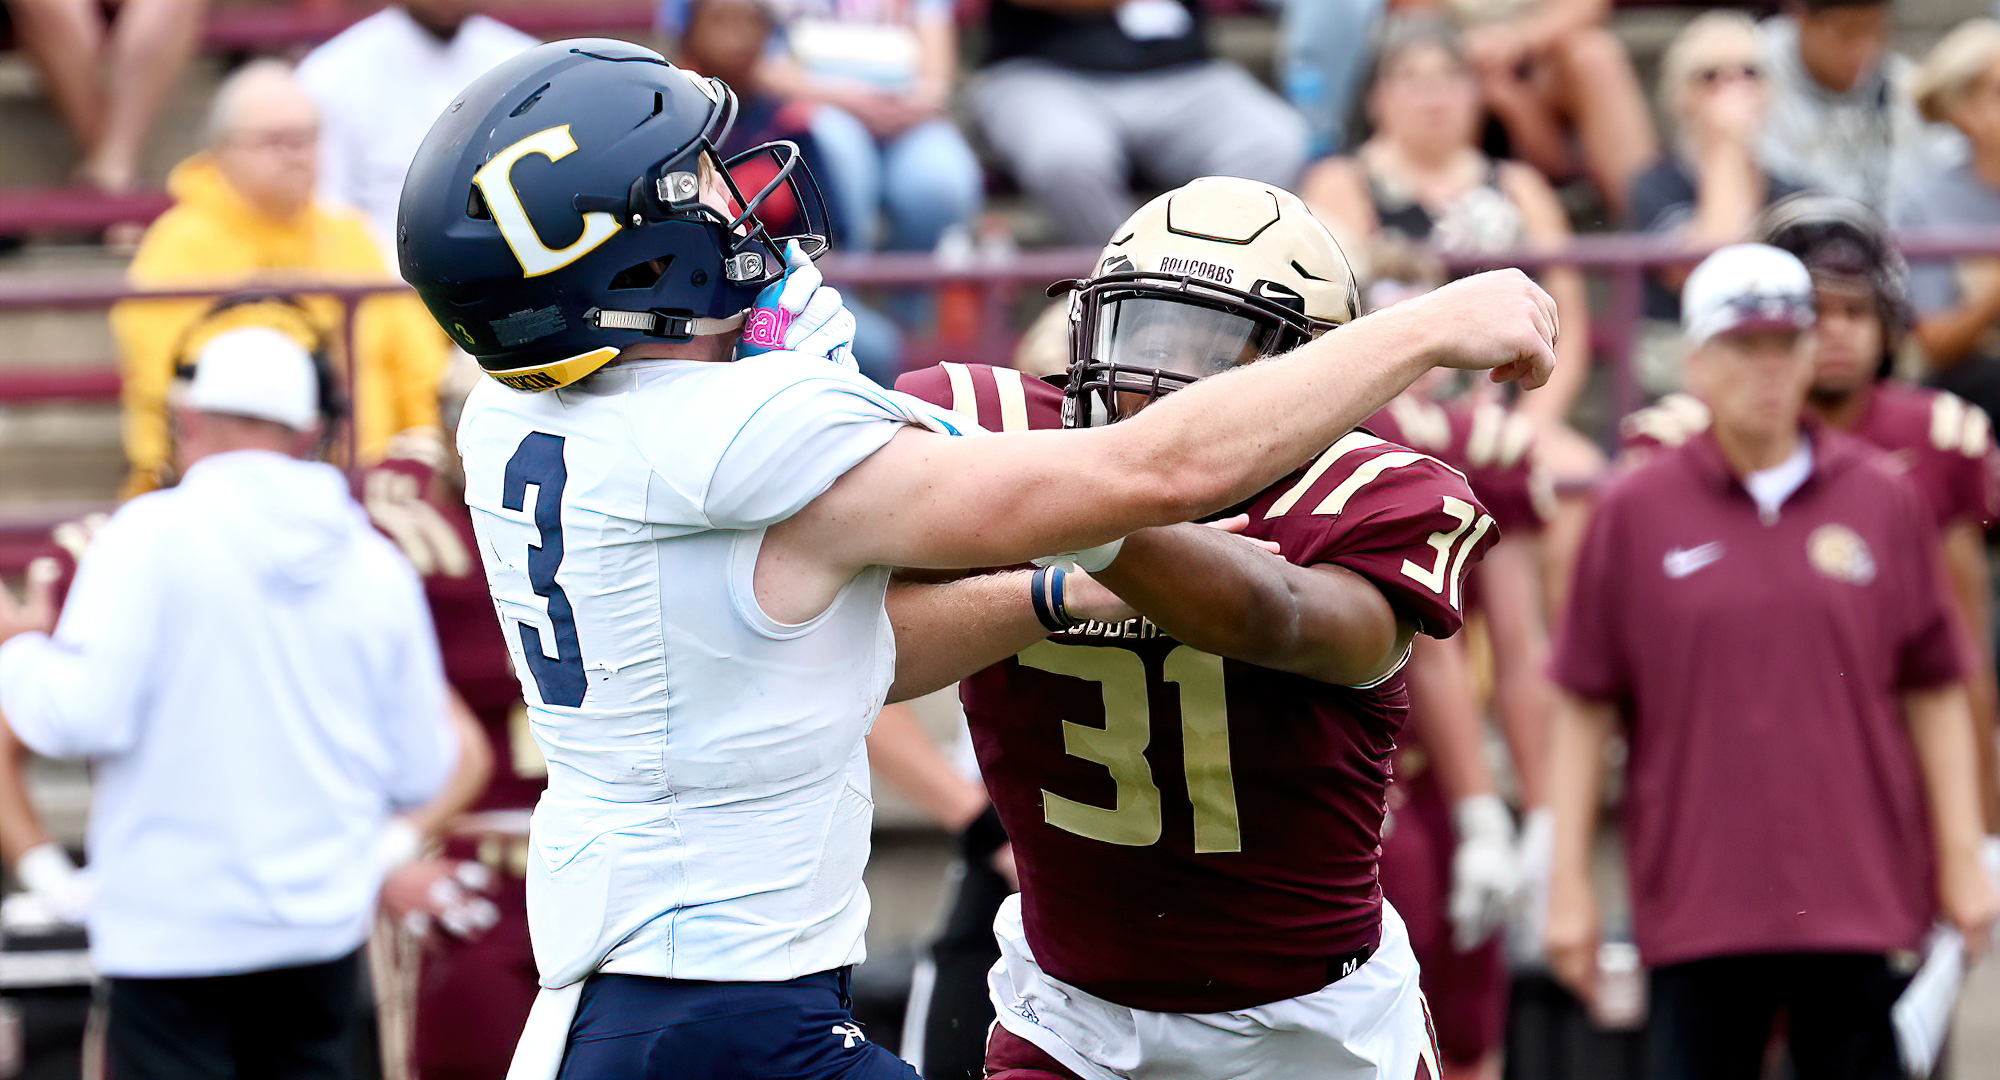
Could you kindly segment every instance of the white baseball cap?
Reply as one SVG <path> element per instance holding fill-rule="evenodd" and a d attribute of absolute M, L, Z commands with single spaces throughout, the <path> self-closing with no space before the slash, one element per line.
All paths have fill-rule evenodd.
<path fill-rule="evenodd" d="M 309 430 L 319 418 L 318 381 L 311 356 L 294 338 L 271 327 L 252 326 L 226 331 L 209 340 L 196 355 L 194 378 L 182 401 L 189 408 L 199 411 L 236 415 L 274 422 L 299 431 Z"/>
<path fill-rule="evenodd" d="M 1702 261 L 1685 281 L 1681 302 L 1683 331 L 1694 346 L 1721 335 L 1773 330 L 1807 330 L 1816 321 L 1812 276 L 1798 257 L 1770 245 L 1745 243 L 1721 248 Z"/>

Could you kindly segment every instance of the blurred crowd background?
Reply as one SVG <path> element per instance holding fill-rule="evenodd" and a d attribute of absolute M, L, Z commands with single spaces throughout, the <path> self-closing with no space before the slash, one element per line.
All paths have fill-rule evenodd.
<path fill-rule="evenodd" d="M 247 324 L 274 326 L 316 354 L 343 385 L 348 415 L 323 453 L 358 472 L 370 511 L 425 574 L 466 572 L 458 535 L 413 508 L 445 455 L 455 402 L 477 374 L 394 277 L 396 209 L 403 174 L 433 119 L 470 80 L 540 39 L 592 34 L 637 40 L 737 88 L 743 107 L 725 153 L 771 139 L 797 140 L 827 196 L 836 237 L 826 268 L 860 318 L 855 354 L 879 382 L 943 359 L 1008 364 L 1051 375 L 1067 361 L 1062 322 L 1042 287 L 1085 271 L 1113 228 L 1150 194 L 1206 174 L 1241 175 L 1297 190 L 1343 244 L 1376 307 L 1480 268 L 1519 264 L 1537 274 L 1562 309 L 1561 369 L 1551 385 L 1514 401 L 1554 508 L 1548 564 L 1560 567 L 1619 442 L 1619 420 L 1682 389 L 1679 287 L 1702 252 L 1747 238 L 1764 207 L 1800 190 L 1843 194 L 1877 211 L 1907 244 L 1914 322 L 1895 352 L 1895 372 L 2000 411 L 2000 26 L 1982 0 L 1800 0 L 1742 7 L 1645 0 L 420 0 L 384 7 L 354 0 L 6 0 L 0 20 L 0 573 L 12 580 L 54 540 L 74 555 L 116 501 L 174 482 L 170 397 L 176 370 L 216 333 Z M 951 839 L 982 806 L 917 755 L 889 769 L 877 825 L 871 960 L 857 977 L 858 1009 L 878 1041 L 896 1041 L 919 952 L 933 932 Z M 0 1075 L 78 1075 L 90 977 L 60 913 L 21 907 L 0 924 Z M 1504 1038 L 1508 1076 L 1633 1076 L 1639 1008 L 1588 1017 L 1538 970 L 1531 946 L 1516 958 L 1516 991 Z M 1960 1077 L 2000 1076 L 2000 978 L 1975 969 L 1945 1069 Z M 57 843 L 79 849 L 89 781 L 82 767 L 35 761 L 28 770 L 35 804 Z M 1474 654 L 1477 685 L 1497 711 L 1516 689 L 1501 642 Z M 500 746 L 494 770 L 528 806 L 536 779 L 532 748 Z M 947 744 L 955 721 L 949 701 L 925 700 L 909 716 Z M 498 827 L 466 853 L 519 874 Z M 1530 810 L 1495 732 L 1500 792 Z M 1604 879 L 1616 882 L 1615 834 L 1605 839 Z M 1628 941 L 1613 903 L 1607 936 Z"/>

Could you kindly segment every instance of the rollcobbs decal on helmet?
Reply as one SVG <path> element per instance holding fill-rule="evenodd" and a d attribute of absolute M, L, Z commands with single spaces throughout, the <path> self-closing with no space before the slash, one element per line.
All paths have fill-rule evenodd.
<path fill-rule="evenodd" d="M 726 85 L 674 66 L 655 52 L 619 40 L 579 39 L 539 45 L 494 69 L 467 88 L 432 126 L 404 182 L 397 237 L 399 265 L 439 323 L 499 382 L 524 392 L 558 388 L 587 376 L 631 346 L 733 331 L 760 290 L 783 272 L 785 243 L 795 238 L 815 257 L 826 249 L 826 213 L 819 190 L 793 142 L 769 142 L 724 161 L 717 151 L 735 118 L 736 98 Z M 764 183 L 748 196 L 735 182 L 736 169 L 752 163 Z"/>

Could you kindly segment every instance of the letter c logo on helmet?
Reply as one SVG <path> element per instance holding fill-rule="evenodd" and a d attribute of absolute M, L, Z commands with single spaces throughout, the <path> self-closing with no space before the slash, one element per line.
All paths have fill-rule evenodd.
<path fill-rule="evenodd" d="M 480 190 L 499 230 L 522 267 L 524 277 L 533 278 L 561 269 L 592 251 L 616 234 L 621 226 L 610 213 L 596 210 L 582 214 L 583 231 L 576 241 L 561 249 L 547 248 L 527 214 L 511 180 L 511 169 L 524 157 L 538 153 L 554 163 L 579 149 L 570 133 L 570 124 L 541 130 L 501 150 L 475 173 L 472 181 Z"/>

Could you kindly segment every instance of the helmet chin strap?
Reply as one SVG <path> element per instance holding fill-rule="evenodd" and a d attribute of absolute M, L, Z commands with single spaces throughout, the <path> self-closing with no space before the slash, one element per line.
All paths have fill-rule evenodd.
<path fill-rule="evenodd" d="M 584 316 L 600 329 L 634 330 L 656 336 L 674 338 L 712 336 L 739 330 L 745 321 L 746 311 L 721 319 L 704 317 L 688 318 L 673 317 L 657 311 L 626 311 L 593 309 Z"/>
<path fill-rule="evenodd" d="M 709 318 L 699 318 L 692 320 L 691 327 L 696 336 L 711 336 L 740 330 L 744 323 L 747 315 L 747 309 L 726 318 L 719 319 Z"/>

